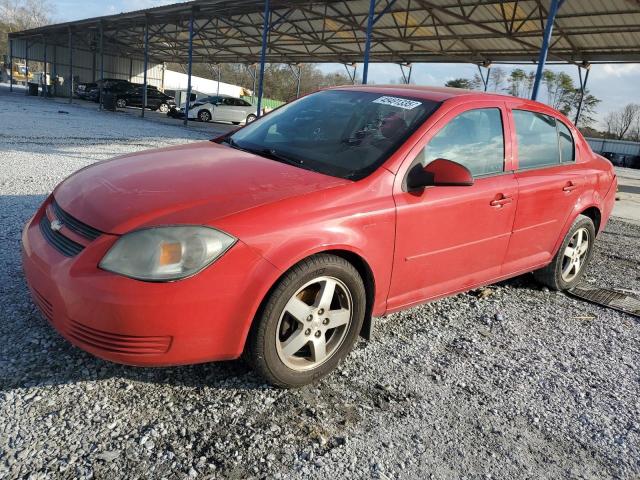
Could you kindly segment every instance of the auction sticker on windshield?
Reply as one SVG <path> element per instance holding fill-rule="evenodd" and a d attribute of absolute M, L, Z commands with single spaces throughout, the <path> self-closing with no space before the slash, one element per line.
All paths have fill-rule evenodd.
<path fill-rule="evenodd" d="M 373 103 L 376 103 L 388 105 L 404 109 L 409 110 L 413 109 L 421 105 L 421 102 L 402 98 L 387 96 L 382 96 L 373 101 Z"/>

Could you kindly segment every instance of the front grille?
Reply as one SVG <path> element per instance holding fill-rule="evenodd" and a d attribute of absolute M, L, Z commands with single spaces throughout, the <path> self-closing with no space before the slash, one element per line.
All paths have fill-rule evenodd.
<path fill-rule="evenodd" d="M 52 203 L 52 208 L 56 218 L 62 222 L 65 226 L 77 234 L 90 240 L 96 240 L 103 232 L 83 223 L 67 213 L 59 206 L 55 200 Z"/>
<path fill-rule="evenodd" d="M 49 321 L 53 321 L 53 309 L 52 305 L 41 293 L 34 289 L 32 289 L 34 299 L 36 303 L 42 312 Z"/>
<path fill-rule="evenodd" d="M 57 250 L 62 254 L 68 257 L 73 257 L 82 251 L 84 247 L 61 234 L 51 229 L 51 223 L 45 214 L 43 215 L 40 224 L 40 229 L 45 239 Z"/>
<path fill-rule="evenodd" d="M 122 335 L 103 331 L 92 328 L 72 320 L 69 321 L 67 329 L 67 334 L 75 340 L 85 345 L 110 352 L 136 355 L 159 354 L 166 353 L 169 349 L 171 343 L 172 337 L 168 336 L 134 336 Z"/>

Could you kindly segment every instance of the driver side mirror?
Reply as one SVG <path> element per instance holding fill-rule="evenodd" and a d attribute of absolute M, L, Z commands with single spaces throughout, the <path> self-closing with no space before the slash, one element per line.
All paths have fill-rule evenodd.
<path fill-rule="evenodd" d="M 445 159 L 440 158 L 433 161 L 424 167 L 420 164 L 415 165 L 409 172 L 407 179 L 407 191 L 413 191 L 420 190 L 429 186 L 472 186 L 474 182 L 473 176 L 469 170 L 461 164 Z"/>

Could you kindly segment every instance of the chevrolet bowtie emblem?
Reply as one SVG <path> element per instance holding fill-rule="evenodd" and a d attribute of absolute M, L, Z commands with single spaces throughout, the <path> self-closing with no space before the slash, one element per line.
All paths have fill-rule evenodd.
<path fill-rule="evenodd" d="M 59 220 L 53 220 L 50 225 L 51 230 L 57 232 L 61 230 L 63 226 L 63 223 Z"/>

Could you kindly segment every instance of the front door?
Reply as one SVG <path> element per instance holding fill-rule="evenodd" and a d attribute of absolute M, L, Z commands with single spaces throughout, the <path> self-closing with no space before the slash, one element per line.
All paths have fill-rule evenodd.
<path fill-rule="evenodd" d="M 510 138 L 504 105 L 486 104 L 477 101 L 473 108 L 460 107 L 447 113 L 414 149 L 405 163 L 426 165 L 437 158 L 444 158 L 465 165 L 474 176 L 475 185 L 464 187 L 442 186 L 427 187 L 422 192 L 410 192 L 398 181 L 394 193 L 397 210 L 396 244 L 391 288 L 388 300 L 388 309 L 394 310 L 478 285 L 499 277 L 513 226 L 518 193 L 517 182 L 510 168 L 510 142 L 504 140 Z"/>

